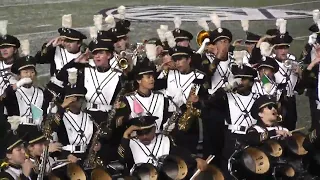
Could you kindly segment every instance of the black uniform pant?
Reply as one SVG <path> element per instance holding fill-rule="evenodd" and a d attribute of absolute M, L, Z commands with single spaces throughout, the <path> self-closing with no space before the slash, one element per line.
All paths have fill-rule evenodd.
<path fill-rule="evenodd" d="M 215 155 L 215 157 L 212 162 L 214 164 L 219 167 L 220 167 L 222 155 L 222 151 L 224 144 L 224 133 L 225 129 L 224 120 L 225 120 L 224 116 L 225 115 L 220 112 L 211 108 L 207 108 L 202 110 L 203 128 L 204 132 L 203 137 L 203 151 L 204 159 L 205 159 L 210 155 Z"/>
<path fill-rule="evenodd" d="M 285 97 L 285 99 L 281 101 L 282 109 L 282 114 L 283 118 L 281 124 L 282 126 L 286 128 L 290 131 L 295 129 L 296 128 L 297 118 L 296 100 L 295 96 L 291 96 L 293 97 Z"/>
<path fill-rule="evenodd" d="M 228 162 L 232 154 L 236 151 L 237 148 L 237 144 L 243 142 L 244 140 L 245 135 L 232 133 L 231 132 L 230 130 L 225 130 L 224 143 L 221 162 L 221 169 L 223 173 L 226 180 L 233 180 L 235 179 L 230 173 L 228 169 Z"/>
<path fill-rule="evenodd" d="M 307 95 L 309 99 L 310 113 L 312 121 L 311 125 L 311 129 L 312 128 L 318 127 L 316 126 L 319 125 L 320 114 L 320 110 L 318 108 L 317 110 L 317 105 L 316 100 L 318 99 L 317 94 L 317 93 L 316 89 L 308 89 L 306 95 Z"/>

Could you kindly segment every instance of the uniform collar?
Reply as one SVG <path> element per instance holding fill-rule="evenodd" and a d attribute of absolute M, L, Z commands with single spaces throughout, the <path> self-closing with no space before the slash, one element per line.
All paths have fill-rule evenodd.
<path fill-rule="evenodd" d="M 136 91 L 139 96 L 144 97 L 150 97 L 152 93 L 152 92 L 151 90 L 149 94 L 145 94 L 141 92 L 138 90 Z"/>
<path fill-rule="evenodd" d="M 107 72 L 111 67 L 109 66 L 108 68 L 102 67 L 96 67 L 97 71 L 103 73 L 103 72 Z"/>

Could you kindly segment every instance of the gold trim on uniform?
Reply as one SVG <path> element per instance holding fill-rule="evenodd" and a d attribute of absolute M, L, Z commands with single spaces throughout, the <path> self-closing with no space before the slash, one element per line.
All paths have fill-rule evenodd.
<path fill-rule="evenodd" d="M 171 55 L 173 56 L 171 57 L 180 55 L 184 55 L 188 56 L 189 54 L 188 53 L 180 52 L 179 53 L 175 53 Z"/>
<path fill-rule="evenodd" d="M 316 129 L 314 129 L 309 135 L 309 139 L 311 143 L 313 143 L 315 139 L 316 141 L 317 138 Z"/>
<path fill-rule="evenodd" d="M 19 68 L 18 71 L 19 71 L 24 68 L 29 67 L 35 67 L 35 65 L 31 64 L 27 65 L 26 65 Z"/>
<path fill-rule="evenodd" d="M 125 151 L 123 147 L 122 146 L 121 144 L 118 148 L 118 153 L 123 159 L 124 157 L 124 153 Z"/>
<path fill-rule="evenodd" d="M 7 148 L 7 150 L 9 150 L 13 148 L 15 146 L 21 142 L 23 141 L 20 139 L 18 140 Z"/>
<path fill-rule="evenodd" d="M 92 50 L 92 52 L 96 51 L 101 50 L 109 51 L 109 48 L 96 48 Z"/>
<path fill-rule="evenodd" d="M 0 45 L 1 46 L 12 46 L 16 47 L 16 45 L 14 44 L 8 43 L 4 43 Z"/>
<path fill-rule="evenodd" d="M 276 104 L 273 102 L 269 102 L 264 104 L 263 104 L 258 108 L 260 109 L 270 104 Z"/>

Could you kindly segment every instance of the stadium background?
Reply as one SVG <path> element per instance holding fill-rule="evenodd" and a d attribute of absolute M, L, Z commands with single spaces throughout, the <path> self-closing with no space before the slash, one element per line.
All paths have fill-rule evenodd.
<path fill-rule="evenodd" d="M 58 35 L 57 30 L 61 25 L 61 17 L 65 14 L 73 14 L 73 27 L 82 31 L 89 36 L 89 26 L 93 26 L 93 15 L 104 9 L 115 8 L 121 5 L 129 6 L 152 5 L 167 5 L 200 6 L 229 7 L 246 7 L 275 9 L 298 10 L 311 11 L 316 8 L 320 8 L 320 1 L 302 0 L 228 0 L 157 0 L 158 1 L 150 0 L 118 0 L 114 1 L 108 0 L 0 0 L 0 20 L 9 20 L 8 33 L 17 36 L 20 40 L 29 38 L 31 46 L 31 54 L 34 55 L 41 47 L 43 43 Z M 308 27 L 313 23 L 312 16 L 300 19 L 288 19 L 287 28 L 295 40 L 290 50 L 298 57 L 299 57 L 303 47 L 309 37 Z M 131 42 L 140 42 L 145 39 L 153 37 L 157 37 L 156 30 L 161 24 L 165 24 L 169 25 L 169 30 L 174 28 L 173 22 L 148 22 L 144 21 L 140 22 L 132 22 L 130 36 Z M 310 123 L 310 117 L 308 101 L 306 95 L 302 95 L 297 98 L 299 123 L 298 127 L 305 126 L 309 127 Z M 267 28 L 275 27 L 275 19 L 267 19 L 269 20 L 250 21 L 250 25 L 249 30 L 259 34 L 263 34 Z M 223 21 L 222 26 L 228 28 L 233 32 L 235 39 L 244 38 L 245 35 L 241 27 L 240 21 Z M 37 67 L 39 78 L 39 84 L 43 85 L 43 82 L 47 82 L 49 69 L 47 65 L 40 65 Z M 200 29 L 196 22 L 183 22 L 181 28 L 188 30 L 195 35 Z M 193 41 L 193 48 L 198 49 L 194 41 Z M 181 17 L 186 12 L 180 11 Z"/>

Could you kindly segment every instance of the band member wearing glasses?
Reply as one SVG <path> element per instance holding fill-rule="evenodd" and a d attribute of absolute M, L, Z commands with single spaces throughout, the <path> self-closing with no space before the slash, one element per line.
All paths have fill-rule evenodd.
<path fill-rule="evenodd" d="M 156 124 L 155 122 L 158 118 L 154 116 L 141 116 L 131 119 L 131 126 L 124 132 L 121 144 L 118 149 L 118 153 L 122 162 L 126 164 L 128 168 L 132 168 L 134 164 L 143 163 L 149 163 L 157 166 L 157 161 L 161 156 L 166 155 L 175 155 L 180 157 L 185 160 L 187 165 L 192 169 L 191 167 L 195 168 L 195 164 L 197 164 L 197 168 L 201 170 L 205 170 L 207 166 L 206 162 L 200 158 L 190 156 L 192 154 L 186 150 L 175 145 L 169 137 L 165 135 L 156 133 Z"/>

